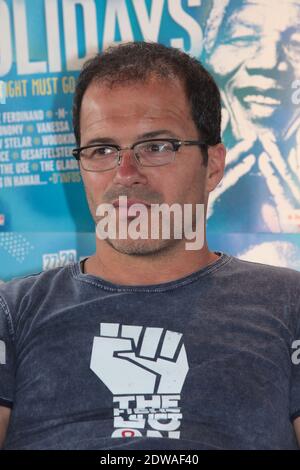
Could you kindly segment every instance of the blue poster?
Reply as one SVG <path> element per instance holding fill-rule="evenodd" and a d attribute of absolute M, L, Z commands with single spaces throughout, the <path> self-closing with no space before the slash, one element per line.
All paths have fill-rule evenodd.
<path fill-rule="evenodd" d="M 208 240 L 211 248 L 222 250 L 242 258 L 300 269 L 300 14 L 300 0 L 265 0 L 261 1 L 217 0 L 0 0 L 0 280 L 5 281 L 17 276 L 61 266 L 92 254 L 95 248 L 95 226 L 88 208 L 77 162 L 72 156 L 72 149 L 76 146 L 72 126 L 72 101 L 77 76 L 84 62 L 90 57 L 113 43 L 135 40 L 157 41 L 169 46 L 177 47 L 200 59 L 216 79 L 222 94 L 223 139 L 227 149 L 227 163 L 224 179 L 211 195 L 208 213 Z"/>

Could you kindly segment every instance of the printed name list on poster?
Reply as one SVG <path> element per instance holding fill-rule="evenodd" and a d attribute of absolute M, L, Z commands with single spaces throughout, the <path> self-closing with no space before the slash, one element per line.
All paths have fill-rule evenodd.
<path fill-rule="evenodd" d="M 75 141 L 71 124 L 70 108 L 60 107 L 53 109 L 34 109 L 7 111 L 5 105 L 0 107 L 0 188 L 8 188 L 20 186 L 29 186 L 63 183 L 75 183 L 80 181 L 77 162 L 72 156 L 72 150 L 75 145 Z M 28 103 L 33 102 L 33 97 L 51 96 L 74 93 L 75 77 L 71 76 L 39 78 L 8 81 L 6 85 L 6 99 L 22 97 L 28 98 Z"/>

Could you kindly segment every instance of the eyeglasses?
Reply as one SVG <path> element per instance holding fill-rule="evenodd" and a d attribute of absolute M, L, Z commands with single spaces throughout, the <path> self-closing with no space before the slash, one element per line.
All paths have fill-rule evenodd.
<path fill-rule="evenodd" d="M 87 171 L 97 172 L 101 172 L 113 169 L 121 163 L 121 150 L 133 150 L 134 157 L 136 161 L 140 166 L 147 167 L 163 166 L 172 162 L 175 160 L 175 155 L 181 146 L 187 146 L 198 145 L 196 146 L 207 148 L 208 144 L 200 141 L 188 140 L 182 141 L 175 139 L 153 139 L 136 142 L 130 147 L 123 148 L 114 144 L 104 144 L 98 143 L 79 148 L 75 148 L 72 152 L 73 156 L 79 161 L 83 169 Z"/>

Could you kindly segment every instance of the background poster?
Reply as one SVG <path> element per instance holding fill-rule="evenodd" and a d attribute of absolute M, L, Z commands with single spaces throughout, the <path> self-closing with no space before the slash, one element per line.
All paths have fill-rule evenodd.
<path fill-rule="evenodd" d="M 87 206 L 77 164 L 70 152 L 75 145 L 71 120 L 72 98 L 77 75 L 85 60 L 108 45 L 122 41 L 137 40 L 159 41 L 164 44 L 180 48 L 200 59 L 215 77 L 221 89 L 223 104 L 223 140 L 228 149 L 226 174 L 223 181 L 212 195 L 209 209 L 208 238 L 210 246 L 243 258 L 300 269 L 300 0 L 201 0 L 0 0 L 0 279 L 4 280 L 66 264 L 93 253 L 95 245 L 95 228 Z"/>

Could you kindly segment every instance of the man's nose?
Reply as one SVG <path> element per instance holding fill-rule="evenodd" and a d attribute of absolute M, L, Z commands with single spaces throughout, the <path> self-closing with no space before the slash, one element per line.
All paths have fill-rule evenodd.
<path fill-rule="evenodd" d="M 118 165 L 116 171 L 114 178 L 114 183 L 119 184 L 130 187 L 134 184 L 147 184 L 147 179 L 141 170 L 141 168 L 135 158 L 134 153 L 132 149 L 123 149 L 120 153 L 120 160 Z"/>
<path fill-rule="evenodd" d="M 248 59 L 245 66 L 253 71 L 265 70 L 280 71 L 286 71 L 288 67 L 280 42 L 280 37 L 276 36 L 270 37 L 262 37 L 255 52 L 252 57 Z"/>

